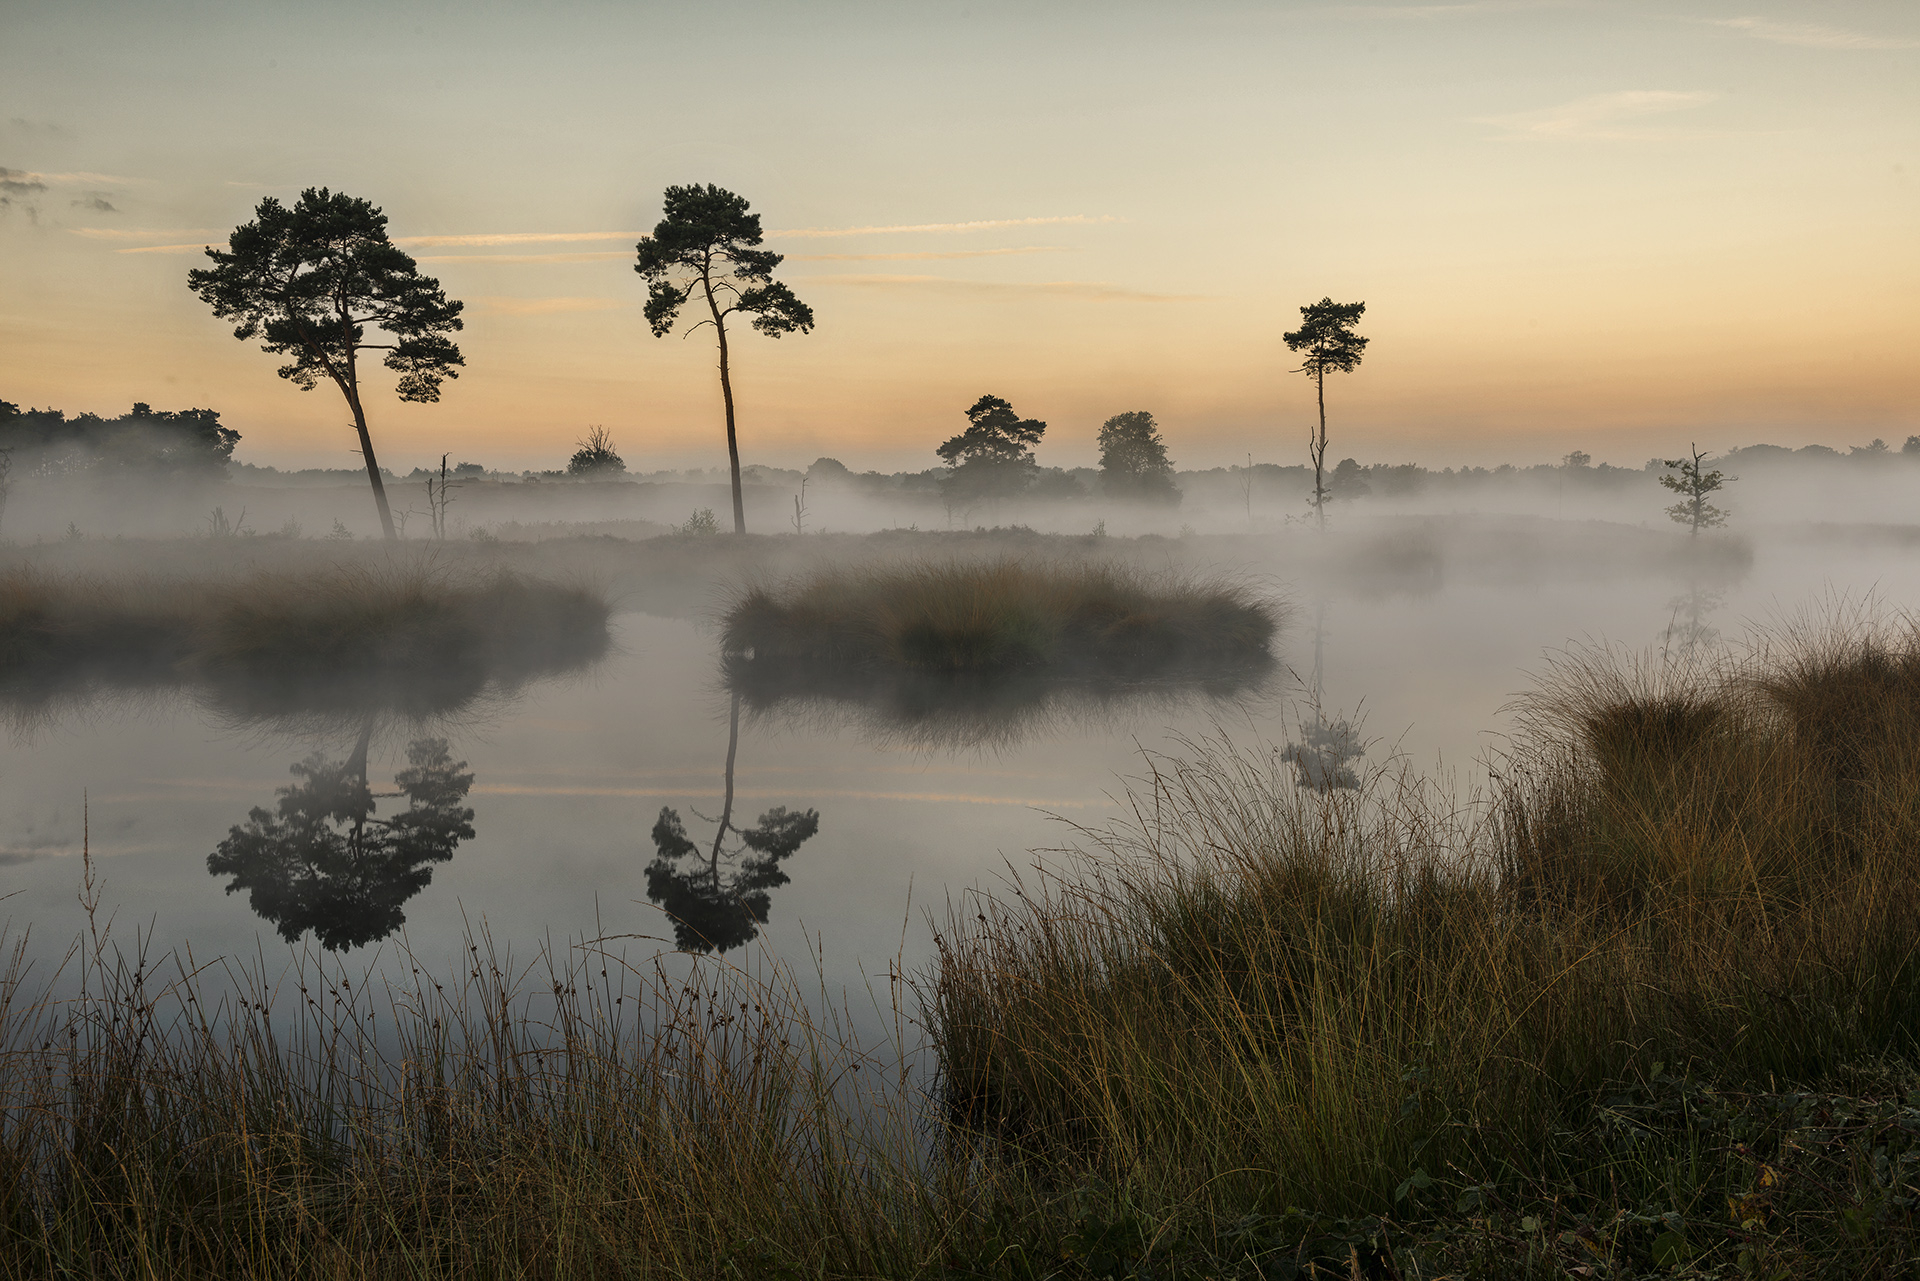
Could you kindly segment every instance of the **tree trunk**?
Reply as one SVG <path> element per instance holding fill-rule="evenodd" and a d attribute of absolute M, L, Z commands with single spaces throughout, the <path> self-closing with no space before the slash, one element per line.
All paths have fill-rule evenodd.
<path fill-rule="evenodd" d="M 711 284 L 703 269 L 702 282 L 718 338 L 720 379 L 723 396 L 729 457 L 735 534 L 745 534 L 744 509 L 740 463 L 736 431 L 734 402 L 730 386 L 729 355 L 723 316 L 715 300 Z"/>
<path fill-rule="evenodd" d="M 1324 532 L 1325 524 L 1324 510 L 1326 493 L 1323 481 L 1325 452 L 1327 447 L 1325 407 L 1324 402 L 1324 369 L 1316 370 L 1316 379 L 1319 419 L 1318 433 L 1314 443 L 1313 453 L 1315 472 L 1315 508 L 1319 528 Z"/>
<path fill-rule="evenodd" d="M 352 411 L 361 449 L 372 487 L 385 539 L 394 542 L 397 537 L 393 520 L 371 440 L 357 386 L 357 372 L 349 352 L 347 399 Z"/>

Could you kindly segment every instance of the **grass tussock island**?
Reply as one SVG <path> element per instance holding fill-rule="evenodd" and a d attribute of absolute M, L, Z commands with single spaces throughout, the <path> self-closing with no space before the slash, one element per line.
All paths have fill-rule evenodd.
<path fill-rule="evenodd" d="M 1920 1257 L 1920 632 L 1859 627 L 1791 634 L 1723 666 L 1638 666 L 1595 654 L 1565 662 L 1524 709 L 1525 736 L 1480 806 L 1400 773 L 1376 772 L 1354 791 L 1303 790 L 1277 751 L 1212 741 L 1153 765 L 1121 824 L 1084 832 L 1078 864 L 954 903 L 929 970 L 893 984 L 905 1027 L 919 1020 L 939 1068 L 930 1084 L 859 1053 L 780 978 L 700 960 L 686 979 L 589 944 L 528 970 L 473 942 L 464 974 L 373 981 L 312 961 L 286 979 L 187 971 L 86 940 L 60 982 L 31 988 L 17 964 L 0 988 L 0 1269 L 17 1276 L 1304 1277 L 1911 1277 Z"/>
<path fill-rule="evenodd" d="M 0 699 L 21 707 L 100 687 L 205 686 L 242 705 L 298 707 L 377 696 L 426 709 L 457 703 L 491 679 L 506 683 L 592 661 L 606 651 L 610 608 L 602 593 L 582 586 L 537 581 L 504 571 L 457 572 L 422 563 L 319 565 L 300 572 L 264 572 L 204 578 L 64 575 L 26 569 L 0 575 Z"/>
<path fill-rule="evenodd" d="M 1264 660 L 1278 624 L 1277 609 L 1242 586 L 1152 574 L 1109 562 L 1049 563 L 1005 558 L 981 561 L 886 565 L 857 570 L 825 569 L 781 587 L 754 586 L 742 592 L 725 614 L 722 652 L 760 664 L 942 673 L 996 673 L 1043 668 L 1059 674 L 1153 675 L 1174 669 Z"/>

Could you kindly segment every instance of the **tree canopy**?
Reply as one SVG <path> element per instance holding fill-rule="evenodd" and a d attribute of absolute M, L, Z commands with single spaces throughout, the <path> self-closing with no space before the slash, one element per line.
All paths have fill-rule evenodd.
<path fill-rule="evenodd" d="M 1306 353 L 1299 371 L 1317 379 L 1329 372 L 1352 372 L 1362 360 L 1364 351 L 1370 340 L 1357 334 L 1354 327 L 1365 313 L 1365 302 L 1346 304 L 1334 303 L 1329 297 L 1300 308 L 1303 320 L 1300 329 L 1283 335 L 1289 351 Z"/>
<path fill-rule="evenodd" d="M 570 459 L 566 471 L 570 476 L 610 476 L 626 472 L 626 464 L 616 451 L 611 434 L 604 426 L 594 425 L 589 428 L 588 434 L 577 443 L 576 451 Z"/>
<path fill-rule="evenodd" d="M 1008 401 L 986 393 L 966 411 L 968 428 L 940 445 L 935 452 L 953 470 L 948 490 L 974 496 L 1003 496 L 1022 492 L 1032 481 L 1037 465 L 1032 447 L 1041 441 L 1048 425 L 1042 420 L 1020 418 Z"/>
<path fill-rule="evenodd" d="M 384 351 L 383 366 L 399 375 L 395 391 L 401 401 L 434 402 L 465 360 L 449 335 L 462 329 L 462 303 L 448 299 L 437 281 L 420 273 L 414 260 L 389 241 L 386 216 L 370 202 L 320 188 L 308 188 L 291 209 L 272 196 L 259 203 L 253 221 L 234 229 L 227 250 L 206 249 L 213 266 L 189 272 L 189 287 L 211 307 L 218 318 L 235 322 L 234 335 L 243 341 L 261 339 L 264 352 L 292 357 L 277 372 L 305 391 L 325 377 L 338 387 L 353 413 L 360 446 L 387 538 L 396 536 L 365 416 L 358 358 L 361 351 Z"/>
<path fill-rule="evenodd" d="M 56 409 L 23 409 L 0 399 L 0 446 L 21 475 L 120 474 L 153 474 L 224 478 L 240 432 L 220 424 L 220 412 L 209 408 L 158 412 L 145 403 L 135 403 L 127 413 L 109 419 L 87 412 L 71 418 Z"/>
<path fill-rule="evenodd" d="M 726 322 L 733 314 L 750 316 L 752 328 L 773 339 L 792 332 L 808 333 L 814 326 L 814 311 L 771 275 L 784 259 L 780 254 L 756 248 L 763 240 L 759 214 L 751 213 L 748 200 L 715 185 L 668 186 L 664 194 L 664 216 L 647 239 L 638 242 L 635 271 L 646 280 L 649 291 L 644 313 L 655 338 L 672 332 L 683 306 L 697 294 L 706 305 L 706 315 L 687 328 L 689 333 L 707 323 L 715 327 L 729 452 L 736 533 L 746 532 Z"/>
<path fill-rule="evenodd" d="M 1177 502 L 1179 494 L 1173 483 L 1173 466 L 1152 414 L 1146 411 L 1130 411 L 1108 418 L 1098 433 L 1102 487 L 1109 495 Z"/>

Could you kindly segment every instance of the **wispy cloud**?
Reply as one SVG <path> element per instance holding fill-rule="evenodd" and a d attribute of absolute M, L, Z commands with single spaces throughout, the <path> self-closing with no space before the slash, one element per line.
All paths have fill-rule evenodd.
<path fill-rule="evenodd" d="M 614 251 L 565 252 L 538 254 L 479 254 L 423 255 L 417 259 L 423 263 L 494 263 L 509 264 L 594 262 L 632 259 L 633 250 Z"/>
<path fill-rule="evenodd" d="M 69 186 L 73 185 L 100 186 L 133 185 L 142 183 L 149 180 L 91 172 L 47 173 L 0 169 L 9 178 L 25 180 L 52 186 Z"/>
<path fill-rule="evenodd" d="M 803 228 L 768 231 L 767 236 L 795 238 L 821 238 L 879 234 L 934 233 L 958 233 L 1016 227 L 1048 225 L 1088 225 L 1114 223 L 1125 220 L 1109 215 L 1066 215 L 1059 216 L 903 225 L 868 226 L 840 228 Z"/>
<path fill-rule="evenodd" d="M 493 296 L 483 296 L 475 300 L 482 314 L 531 316 L 571 312 L 579 312 L 618 309 L 628 305 L 618 300 L 593 297 L 552 297 L 536 298 Z"/>
<path fill-rule="evenodd" d="M 621 232 L 539 232 L 409 236 L 392 238 L 397 245 L 415 247 L 475 247 L 542 243 L 587 242 L 618 240 L 639 240 L 645 233 Z"/>
<path fill-rule="evenodd" d="M 1693 108 L 1715 100 L 1718 95 L 1705 91 L 1631 90 L 1591 96 L 1540 110 L 1477 118 L 1475 122 L 1495 126 L 1513 138 L 1539 140 L 1646 140 L 1700 137 L 1702 133 L 1655 126 L 1637 126 L 1630 122 Z"/>
<path fill-rule="evenodd" d="M 1743 31 L 1755 38 L 1776 43 L 1826 49 L 1860 50 L 1909 49 L 1920 48 L 1920 39 L 1876 36 L 1815 23 L 1784 22 L 1756 17 L 1704 20 L 1713 25 Z"/>
<path fill-rule="evenodd" d="M 1112 216 L 1065 215 L 1061 216 L 902 225 L 788 229 L 766 232 L 770 237 L 821 238 L 877 234 L 952 233 L 1043 225 L 1089 225 L 1124 221 Z M 633 231 L 593 231 L 585 232 L 519 232 L 400 236 L 393 238 L 395 244 L 410 248 L 477 248 L 554 243 L 637 242 L 649 233 Z M 626 256 L 620 252 L 601 255 L 506 255 L 438 256 L 427 261 L 491 261 L 514 262 L 589 261 Z M 1043 248 L 978 252 L 1043 252 Z"/>
<path fill-rule="evenodd" d="M 847 254 L 786 254 L 787 261 L 800 262 L 851 261 L 900 261 L 956 259 L 1071 251 L 1061 246 L 1036 246 L 1032 247 L 972 250 Z M 488 263 L 511 264 L 575 263 L 623 260 L 632 258 L 632 250 L 522 254 L 467 254 L 423 255 L 417 260 L 423 263 Z"/>
<path fill-rule="evenodd" d="M 121 248 L 112 251 L 118 254 L 183 254 L 198 253 L 207 248 L 210 242 L 197 242 L 195 243 L 169 244 Z"/>
<path fill-rule="evenodd" d="M 1560 9 L 1580 7 L 1579 0 L 1463 0 L 1455 3 L 1396 5 L 1350 5 L 1340 7 L 1339 12 L 1353 17 L 1440 18 L 1545 9 Z"/>
<path fill-rule="evenodd" d="M 116 241 L 166 239 L 183 236 L 217 236 L 223 234 L 214 229 L 157 229 L 135 228 L 69 228 L 70 234 L 92 239 Z"/>
<path fill-rule="evenodd" d="M 847 274 L 812 276 L 811 283 L 868 287 L 902 287 L 934 289 L 959 293 L 992 294 L 1024 294 L 1036 297 L 1054 297 L 1095 301 L 1132 302 L 1185 302 L 1202 300 L 1203 295 L 1163 294 L 1127 289 L 1104 282 L 1067 281 L 1035 282 L 998 282 L 970 281 L 929 275 Z"/>
<path fill-rule="evenodd" d="M 99 192 L 89 192 L 83 194 L 82 198 L 70 201 L 73 207 L 81 208 L 96 212 L 109 213 L 116 213 L 120 211 L 106 198 L 109 193 Z"/>
<path fill-rule="evenodd" d="M 1055 252 L 1071 252 L 1064 246 L 1033 246 L 1031 247 L 944 251 L 919 251 L 854 254 L 794 254 L 786 256 L 788 261 L 803 262 L 851 261 L 895 261 L 960 259 Z"/>
<path fill-rule="evenodd" d="M 24 196 L 46 191 L 48 186 L 39 175 L 22 170 L 0 167 L 0 194 L 7 196 Z"/>

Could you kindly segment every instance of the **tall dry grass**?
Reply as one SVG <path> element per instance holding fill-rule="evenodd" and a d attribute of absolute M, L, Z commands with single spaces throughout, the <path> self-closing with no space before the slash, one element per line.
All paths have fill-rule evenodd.
<path fill-rule="evenodd" d="M 206 686 L 237 711 L 314 710 L 316 704 L 351 708 L 370 698 L 428 712 L 457 705 L 491 681 L 505 684 L 591 662 L 607 650 L 610 607 L 603 594 L 587 586 L 531 580 L 505 571 L 461 572 L 418 562 L 327 566 L 296 572 L 201 578 L 92 577 L 19 570 L 0 575 L 0 699 L 23 709 L 95 688 Z"/>
<path fill-rule="evenodd" d="M 465 973 L 435 977 L 419 962 L 356 975 L 320 954 L 300 955 L 286 972 L 119 954 L 105 937 L 86 938 L 69 958 L 78 991 L 57 1000 L 32 987 L 18 942 L 0 990 L 0 1276 L 144 1277 L 913 1275 L 942 1253 L 965 1203 L 927 1169 L 906 1107 L 873 1104 L 908 1088 L 809 1010 L 790 974 L 755 975 L 706 960 L 671 976 L 654 962 L 629 962 L 614 941 L 590 941 L 515 963 L 483 933 L 468 940 Z"/>
<path fill-rule="evenodd" d="M 1066 670 L 1158 672 L 1176 664 L 1220 664 L 1264 658 L 1278 623 L 1277 609 L 1241 585 L 1150 574 L 1111 562 L 1053 563 L 1006 558 L 979 562 L 949 561 L 820 571 L 782 587 L 751 586 L 727 610 L 722 637 L 723 651 L 762 662 L 954 672 L 1000 671 L 1045 666 Z"/>
<path fill-rule="evenodd" d="M 1376 770 L 1356 792 L 1304 791 L 1279 751 L 1213 739 L 1152 763 L 1124 822 L 1086 831 L 1075 858 L 956 904 L 904 1018 L 923 1020 L 940 1072 L 929 1096 L 894 1061 L 867 1059 L 784 978 L 700 961 L 684 979 L 597 942 L 512 965 L 481 936 L 462 975 L 375 984 L 313 959 L 284 979 L 118 957 L 92 937 L 76 953 L 79 996 L 35 996 L 18 959 L 0 987 L 0 1269 L 9 1275 L 987 1277 L 1744 1275 L 1906 1277 L 1920 1258 L 1920 862 L 1915 849 L 1920 634 L 1906 627 L 1803 629 L 1718 666 L 1638 666 L 1601 652 L 1567 659 L 1522 710 L 1523 740 L 1478 801 L 1398 770 Z"/>
<path fill-rule="evenodd" d="M 1678 1076 L 1761 1093 L 1832 1080 L 1865 1064 L 1913 1064 L 1920 1044 L 1920 633 L 1907 626 L 1799 631 L 1738 662 L 1688 668 L 1625 664 L 1607 653 L 1568 658 L 1522 710 L 1526 734 L 1488 796 L 1468 805 L 1408 774 L 1377 770 L 1358 791 L 1323 795 L 1296 787 L 1278 754 L 1215 739 L 1155 764 L 1125 823 L 1081 833 L 1080 853 L 1063 867 L 961 902 L 948 918 L 926 993 L 951 1121 L 973 1144 L 1070 1184 L 1092 1181 L 1159 1222 L 1203 1227 L 1296 1205 L 1342 1214 L 1393 1214 L 1431 1181 L 1553 1189 L 1556 1206 L 1617 1199 L 1680 1197 L 1669 1150 L 1644 1163 L 1588 1143 L 1619 1091 Z M 1712 1160 L 1695 1151 L 1690 1197 L 1711 1204 Z"/>

